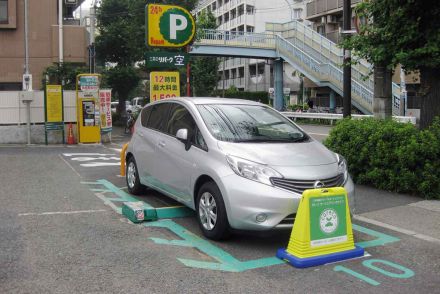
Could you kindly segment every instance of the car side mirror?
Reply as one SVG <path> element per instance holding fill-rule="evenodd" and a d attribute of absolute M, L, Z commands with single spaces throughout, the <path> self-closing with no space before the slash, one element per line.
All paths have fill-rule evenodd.
<path fill-rule="evenodd" d="M 177 139 L 178 139 L 184 143 L 185 145 L 185 150 L 189 150 L 191 146 L 190 140 L 188 138 L 188 130 L 186 129 L 179 129 L 176 134 Z"/>

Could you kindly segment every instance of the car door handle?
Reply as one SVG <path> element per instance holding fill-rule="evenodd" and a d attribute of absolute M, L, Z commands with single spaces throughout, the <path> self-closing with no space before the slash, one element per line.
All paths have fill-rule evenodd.
<path fill-rule="evenodd" d="M 141 133 L 139 133 L 137 134 L 141 137 L 143 137 L 145 136 Z"/>
<path fill-rule="evenodd" d="M 162 141 L 158 143 L 158 146 L 163 147 L 165 147 L 166 143 L 165 145 L 165 142 L 162 142 Z"/>

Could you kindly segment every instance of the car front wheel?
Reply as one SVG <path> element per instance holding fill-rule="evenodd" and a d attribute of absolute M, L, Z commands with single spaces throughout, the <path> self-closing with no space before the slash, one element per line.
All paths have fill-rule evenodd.
<path fill-rule="evenodd" d="M 139 177 L 138 171 L 135 159 L 132 156 L 127 159 L 126 174 L 126 179 L 128 190 L 131 193 L 136 195 L 141 193 L 142 189 L 142 186 L 140 182 Z"/>
<path fill-rule="evenodd" d="M 202 186 L 198 192 L 197 203 L 196 201 L 197 217 L 200 228 L 205 236 L 210 239 L 217 240 L 225 239 L 229 237 L 230 231 L 226 210 L 220 190 L 214 182 L 207 182 Z"/>

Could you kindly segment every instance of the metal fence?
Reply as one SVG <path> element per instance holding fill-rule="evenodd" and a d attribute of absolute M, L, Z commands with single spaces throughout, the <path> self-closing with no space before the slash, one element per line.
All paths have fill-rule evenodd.
<path fill-rule="evenodd" d="M 18 91 L 0 91 L 0 125 L 17 125 L 27 123 L 26 105 L 20 102 L 19 96 L 20 92 Z M 31 108 L 31 123 L 45 123 L 44 106 L 44 91 L 34 91 L 34 101 L 30 104 Z M 64 105 L 64 122 L 76 122 L 76 96 L 75 91 L 63 91 Z"/>
<path fill-rule="evenodd" d="M 296 119 L 300 118 L 301 119 L 320 119 L 329 120 L 333 125 L 333 121 L 338 120 L 342 120 L 344 115 L 340 114 L 329 113 L 297 112 L 282 112 L 282 114 L 289 118 L 294 119 L 296 122 Z M 416 117 L 400 116 L 393 116 L 393 119 L 399 122 L 406 123 L 410 123 L 414 125 L 416 124 Z M 361 119 L 371 117 L 373 117 L 373 115 L 358 115 L 354 114 L 351 118 L 357 119 Z"/>

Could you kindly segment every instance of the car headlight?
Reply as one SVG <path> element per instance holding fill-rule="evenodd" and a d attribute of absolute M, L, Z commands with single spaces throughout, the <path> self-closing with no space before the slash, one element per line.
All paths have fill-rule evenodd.
<path fill-rule="evenodd" d="M 348 172 L 347 163 L 345 159 L 342 155 L 336 153 L 337 158 L 338 162 L 338 172 L 344 174 L 344 184 L 345 184 L 348 178 Z"/>
<path fill-rule="evenodd" d="M 228 163 L 233 171 L 238 175 L 246 178 L 252 180 L 268 185 L 272 185 L 270 179 L 271 177 L 284 178 L 281 174 L 266 165 L 247 160 L 238 157 L 227 155 L 226 158 Z"/>

